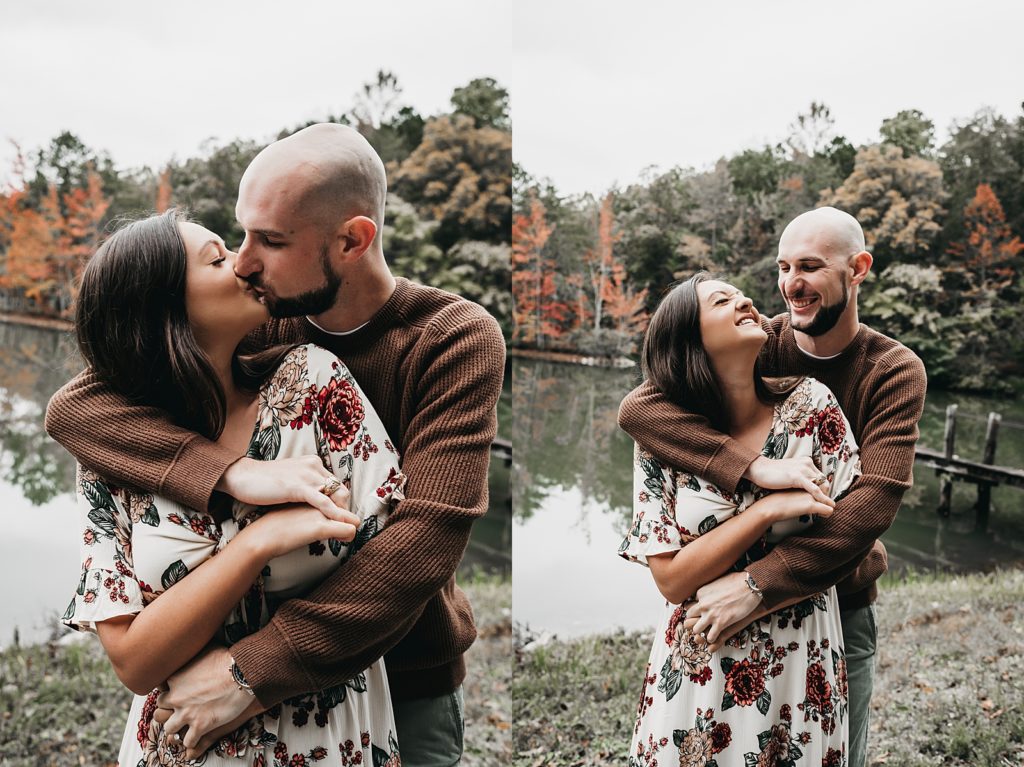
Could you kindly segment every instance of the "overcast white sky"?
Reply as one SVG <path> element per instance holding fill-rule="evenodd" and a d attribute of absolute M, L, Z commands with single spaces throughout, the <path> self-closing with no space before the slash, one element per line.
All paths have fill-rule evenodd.
<path fill-rule="evenodd" d="M 874 140 L 882 118 L 916 107 L 934 120 L 942 137 L 953 118 L 965 118 L 985 104 L 1014 117 L 1024 96 L 1024 3 L 981 0 L 969 5 L 948 0 L 871 0 L 843 4 L 806 0 L 732 0 L 720 4 L 650 0 L 571 2 L 567 0 L 379 0 L 361 3 L 315 0 L 288 4 L 263 0 L 183 0 L 161 4 L 113 0 L 50 0 L 44 3 L 7 3 L 0 13 L 0 179 L 6 175 L 12 154 L 8 137 L 33 150 L 67 128 L 94 148 L 108 150 L 120 166 L 155 165 L 194 154 L 206 137 L 270 139 L 280 128 L 348 109 L 356 90 L 382 67 L 396 72 L 408 102 L 427 115 L 447 108 L 451 90 L 477 76 L 493 76 L 511 90 L 515 157 L 533 175 L 550 177 L 563 192 L 600 191 L 635 180 L 646 165 L 709 167 L 718 157 L 785 138 L 788 124 L 815 99 L 830 105 L 840 131 L 856 144 Z"/>
<path fill-rule="evenodd" d="M 326 0 L 283 2 L 260 0 L 178 0 L 161 3 L 109 0 L 50 0 L 38 3 L 4 3 L 0 18 L 0 178 L 7 176 L 13 152 L 7 139 L 17 140 L 27 151 L 45 144 L 62 130 L 72 130 L 90 147 L 108 150 L 119 166 L 162 165 L 174 155 L 183 158 L 193 155 L 207 137 L 271 139 L 281 128 L 349 109 L 353 94 L 382 67 L 397 74 L 407 102 L 426 115 L 448 109 L 452 90 L 479 76 L 492 76 L 507 85 L 512 61 L 503 26 L 509 4 L 448 0 L 345 2 Z"/>
<path fill-rule="evenodd" d="M 881 120 L 903 109 L 918 108 L 934 121 L 942 138 L 952 120 L 968 117 L 985 104 L 1015 118 L 1024 99 L 1024 3 L 987 0 L 969 3 L 940 0 L 872 0 L 840 3 L 805 0 L 732 0 L 720 3 L 635 1 L 581 4 L 548 0 L 516 0 L 516 13 L 531 23 L 517 25 L 512 78 L 515 159 L 536 177 L 549 176 L 562 192 L 602 192 L 615 183 L 628 184 L 648 165 L 708 167 L 720 157 L 785 138 L 789 124 L 816 99 L 829 105 L 838 131 L 856 144 L 877 140 Z"/>

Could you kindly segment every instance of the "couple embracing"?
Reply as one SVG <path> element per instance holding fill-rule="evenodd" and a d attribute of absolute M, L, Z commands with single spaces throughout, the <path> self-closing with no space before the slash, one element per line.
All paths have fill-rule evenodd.
<path fill-rule="evenodd" d="M 788 312 L 768 320 L 734 287 L 702 273 L 670 290 L 653 315 L 644 341 L 642 363 L 646 381 L 621 403 L 619 425 L 635 439 L 633 521 L 619 551 L 623 557 L 648 566 L 666 602 L 644 677 L 629 759 L 631 766 L 678 763 L 682 767 L 864 767 L 874 669 L 876 581 L 887 568 L 885 549 L 877 539 L 890 525 L 909 486 L 926 387 L 925 367 L 910 349 L 858 322 L 857 293 L 872 264 L 859 223 L 835 208 L 820 208 L 795 218 L 780 236 L 777 281 Z"/>
<path fill-rule="evenodd" d="M 120 679 L 135 693 L 118 760 L 122 767 L 195 763 L 209 765 L 452 765 L 462 756 L 464 653 L 476 637 L 471 607 L 453 580 L 473 523 L 487 509 L 487 470 L 504 367 L 504 344 L 498 325 L 481 307 L 453 295 L 391 276 L 382 251 L 386 181 L 382 161 L 357 131 L 327 123 L 309 127 L 262 150 L 242 176 L 235 214 L 246 235 L 236 254 L 215 234 L 173 211 L 123 226 L 103 244 L 85 267 L 75 318 L 78 343 L 89 369 L 58 392 L 47 411 L 47 430 L 79 459 L 78 485 L 83 556 L 81 578 L 64 623 L 96 632 Z"/>

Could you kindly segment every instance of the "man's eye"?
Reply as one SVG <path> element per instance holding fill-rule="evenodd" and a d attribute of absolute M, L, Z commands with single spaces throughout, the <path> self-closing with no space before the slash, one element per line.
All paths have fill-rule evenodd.
<path fill-rule="evenodd" d="M 275 241 L 265 237 L 264 242 L 266 246 L 274 248 L 283 246 L 284 243 Z"/>

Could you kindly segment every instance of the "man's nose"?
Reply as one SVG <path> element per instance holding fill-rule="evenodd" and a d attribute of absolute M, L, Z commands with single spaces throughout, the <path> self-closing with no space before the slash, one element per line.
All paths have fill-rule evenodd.
<path fill-rule="evenodd" d="M 249 244 L 249 238 L 246 237 L 241 244 L 238 249 L 234 264 L 234 271 L 237 277 L 244 279 L 256 272 L 260 270 L 258 260 L 254 257 L 251 246 Z"/>

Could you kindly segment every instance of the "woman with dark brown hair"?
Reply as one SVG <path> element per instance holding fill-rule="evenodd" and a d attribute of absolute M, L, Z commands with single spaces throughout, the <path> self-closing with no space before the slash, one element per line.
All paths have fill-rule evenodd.
<path fill-rule="evenodd" d="M 256 509 L 224 498 L 207 509 L 190 509 L 80 468 L 77 483 L 82 522 L 82 573 L 77 591 L 63 619 L 67 626 L 96 632 L 121 681 L 135 693 L 118 761 L 122 765 L 183 765 L 187 748 L 195 744 L 173 715 L 162 725 L 154 715 L 162 683 L 213 640 L 228 645 L 264 626 L 279 602 L 307 592 L 373 536 L 384 522 L 404 483 L 396 453 L 381 422 L 343 364 L 329 352 L 311 345 L 284 347 L 250 358 L 238 353 L 244 338 L 269 319 L 266 308 L 232 269 L 235 256 L 217 236 L 174 210 L 126 225 L 105 242 L 85 267 L 76 308 L 76 334 L 82 354 L 94 372 L 131 400 L 169 411 L 178 423 L 195 430 L 239 456 L 286 461 L 311 487 L 310 503 Z M 218 743 L 202 760 L 204 765 L 275 764 L 310 760 L 326 765 L 398 763 L 394 721 L 383 660 L 343 685 L 291 699 L 255 717 Z M 229 670 L 240 688 L 249 687 L 234 663 Z M 347 499 L 351 512 L 324 500 L 333 496 L 337 503 Z M 133 440 L 132 424 L 125 423 L 124 439 Z"/>
<path fill-rule="evenodd" d="M 757 357 L 767 338 L 753 304 L 734 287 L 703 272 L 670 290 L 653 315 L 643 344 L 643 374 L 670 399 L 704 416 L 723 433 L 773 459 L 809 457 L 821 473 L 818 483 L 831 501 L 824 504 L 802 490 L 769 493 L 745 481 L 730 495 L 704 479 L 662 464 L 637 448 L 634 463 L 634 517 L 619 554 L 648 567 L 667 602 L 646 669 L 629 761 L 631 766 L 676 763 L 689 767 L 845 764 L 847 694 L 838 604 L 834 588 L 757 620 L 719 647 L 709 645 L 704 635 L 691 632 L 685 609 L 700 587 L 730 570 L 741 571 L 781 539 L 832 513 L 835 498 L 847 490 L 859 473 L 858 451 L 849 427 L 831 392 L 814 379 L 767 381 L 758 372 Z"/>

